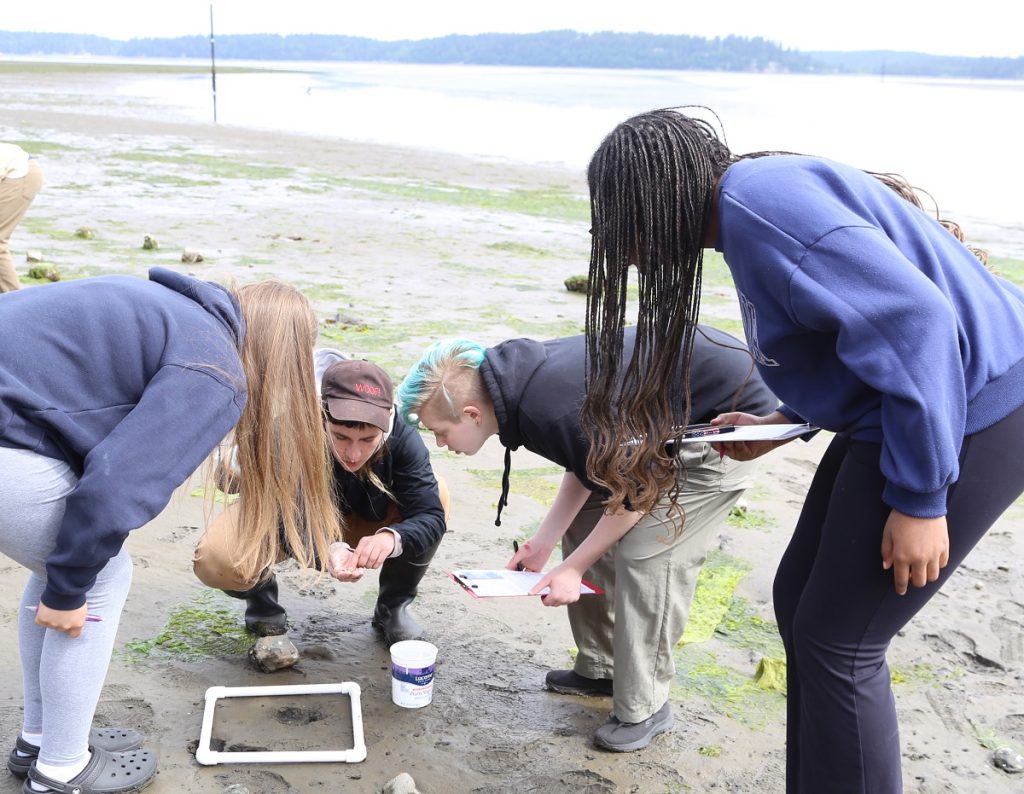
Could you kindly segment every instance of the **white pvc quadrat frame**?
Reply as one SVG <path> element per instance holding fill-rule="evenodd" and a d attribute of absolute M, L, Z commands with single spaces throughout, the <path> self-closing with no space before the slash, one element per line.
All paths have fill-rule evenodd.
<path fill-rule="evenodd" d="M 221 763 L 278 763 L 333 762 L 357 763 L 365 760 L 367 753 L 364 737 L 360 699 L 360 686 L 353 682 L 330 684 L 234 687 L 215 686 L 207 689 L 204 713 L 199 743 L 195 755 L 197 761 L 204 765 L 215 765 Z M 350 698 L 352 714 L 353 747 L 346 750 L 280 751 L 239 751 L 233 752 L 213 751 L 210 746 L 216 702 L 223 698 L 313 694 L 328 694 L 333 693 L 347 694 Z"/>

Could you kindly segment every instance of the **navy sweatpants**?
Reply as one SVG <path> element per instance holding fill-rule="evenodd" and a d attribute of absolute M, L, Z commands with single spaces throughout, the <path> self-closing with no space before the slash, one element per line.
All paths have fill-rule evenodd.
<path fill-rule="evenodd" d="M 948 492 L 947 519 L 950 542 L 949 562 L 936 581 L 923 588 L 910 587 L 905 596 L 896 595 L 892 570 L 882 571 L 881 537 L 890 509 L 881 499 L 885 482 L 879 467 L 881 445 L 836 437 L 819 464 L 791 542 L 780 563 L 774 585 L 774 607 L 787 655 L 787 793 L 792 794 L 839 792 L 886 794 L 902 791 L 899 735 L 886 653 L 892 637 L 926 604 L 1005 509 L 1024 491 L 1024 407 L 990 428 L 965 439 L 960 456 L 960 477 Z"/>

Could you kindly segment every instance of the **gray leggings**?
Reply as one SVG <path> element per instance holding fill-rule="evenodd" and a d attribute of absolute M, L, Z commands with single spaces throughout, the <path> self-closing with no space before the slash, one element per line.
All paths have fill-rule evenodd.
<path fill-rule="evenodd" d="M 132 579 L 132 561 L 124 549 L 107 563 L 87 596 L 89 613 L 103 617 L 102 622 L 87 622 L 80 636 L 72 640 L 64 633 L 35 625 L 34 611 L 46 584 L 45 562 L 55 545 L 65 508 L 65 499 L 77 485 L 77 478 L 66 463 L 23 450 L 0 447 L 0 552 L 30 570 L 18 613 L 19 643 L 23 675 L 24 703 L 23 731 L 43 734 L 39 759 L 45 764 L 66 765 L 81 761 L 88 751 L 88 735 L 108 666 L 122 610 Z"/>

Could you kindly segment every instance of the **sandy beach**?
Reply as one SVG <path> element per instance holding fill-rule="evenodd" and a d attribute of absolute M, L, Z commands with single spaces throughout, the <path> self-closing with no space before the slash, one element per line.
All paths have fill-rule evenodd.
<path fill-rule="evenodd" d="M 161 515 L 129 537 L 136 573 L 96 723 L 136 727 L 159 756 L 161 769 L 150 791 L 255 794 L 283 792 L 375 792 L 401 772 L 410 773 L 422 793 L 777 792 L 784 790 L 784 695 L 753 680 L 761 662 L 782 659 L 771 603 L 772 577 L 827 439 L 824 433 L 809 443 L 793 443 L 763 459 L 758 483 L 716 537 L 678 659 L 672 701 L 677 727 L 640 753 L 614 754 L 595 749 L 589 737 L 608 715 L 610 699 L 555 695 L 542 689 L 546 670 L 570 666 L 573 641 L 564 612 L 527 598 L 473 600 L 445 575 L 450 569 L 503 567 L 514 540 L 530 536 L 553 498 L 562 472 L 524 449 L 514 454 L 510 503 L 494 527 L 503 451 L 495 438 L 473 459 L 440 452 L 427 436 L 435 467 L 453 488 L 450 526 L 413 609 L 439 650 L 433 703 L 417 711 L 392 704 L 388 651 L 370 626 L 377 574 L 353 585 L 311 578 L 285 563 L 278 574 L 301 662 L 293 669 L 265 675 L 248 664 L 241 603 L 202 587 L 191 573 L 191 553 L 206 518 L 194 484 L 185 484 Z M 11 242 L 17 268 L 25 274 L 27 251 L 38 251 L 67 278 L 114 273 L 142 276 L 156 264 L 220 281 L 281 277 L 304 289 L 323 319 L 320 344 L 381 363 L 397 381 L 426 345 L 438 337 L 467 336 L 489 344 L 511 336 L 547 338 L 582 332 L 586 299 L 564 288 L 566 277 L 586 273 L 589 252 L 587 188 L 582 173 L 341 141 L 141 118 L 83 100 L 117 84 L 117 73 L 0 71 L 0 95 L 20 98 L 0 116 L 0 139 L 17 142 L 40 158 L 46 183 Z M 1024 751 L 1024 534 L 1024 506 L 1017 504 L 1002 518 L 928 607 L 896 638 L 889 656 L 901 724 L 905 790 L 921 794 L 1023 791 L 1024 779 L 995 768 L 991 751 L 1005 745 Z M 347 682 L 359 684 L 367 757 L 360 763 L 221 764 L 203 767 L 194 760 L 208 687 Z M 233 702 L 219 712 L 212 735 L 224 751 L 342 749 L 353 740 L 346 697 L 310 696 Z M 12 743 L 22 720 L 15 623 L 24 571 L 10 562 L 0 580 L 6 641 L 0 647 L 0 727 Z M 710 263 L 704 319 L 742 336 L 734 299 L 722 266 Z M 46 98 L 26 101 L 25 80 L 39 81 Z M 3 774 L 0 792 L 20 791 L 20 781 Z M 202 262 L 182 263 L 185 248 L 201 252 Z M 145 234 L 160 242 L 155 250 L 142 249 Z"/>

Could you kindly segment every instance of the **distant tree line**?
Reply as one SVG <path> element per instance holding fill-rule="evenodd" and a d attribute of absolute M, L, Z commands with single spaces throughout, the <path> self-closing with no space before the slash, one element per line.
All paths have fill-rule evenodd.
<path fill-rule="evenodd" d="M 816 61 L 835 71 L 849 73 L 862 73 L 988 79 L 1024 79 L 1024 57 L 1013 58 L 944 56 L 909 52 L 889 51 L 861 51 L 857 52 L 815 52 L 807 54 Z"/>
<path fill-rule="evenodd" d="M 863 73 L 1017 79 L 1024 77 L 1024 58 L 971 58 L 888 51 L 856 52 L 798 52 L 762 38 L 733 36 L 710 38 L 642 33 L 582 33 L 566 30 L 529 34 L 453 35 L 430 39 L 387 42 L 358 37 L 310 34 L 302 35 L 249 34 L 217 36 L 217 58 L 254 60 L 373 61 L 412 63 L 691 70 L 814 73 Z M 204 36 L 119 40 L 89 35 L 0 31 L 0 52 L 9 55 L 81 55 L 162 58 L 204 58 L 209 56 L 209 39 Z"/>

